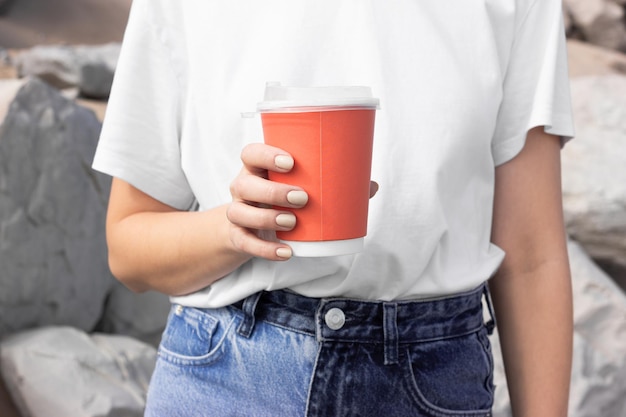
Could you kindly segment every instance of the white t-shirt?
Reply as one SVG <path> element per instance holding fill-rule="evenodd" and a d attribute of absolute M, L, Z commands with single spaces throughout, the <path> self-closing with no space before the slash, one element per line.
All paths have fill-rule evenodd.
<path fill-rule="evenodd" d="M 230 201 L 229 184 L 241 169 L 240 152 L 246 143 L 263 141 L 260 118 L 243 118 L 240 113 L 254 111 L 269 80 L 297 86 L 369 85 L 382 105 L 376 116 L 372 178 L 380 184 L 380 191 L 370 202 L 368 230 L 363 253 L 336 257 L 293 258 L 285 263 L 254 259 L 202 291 L 173 300 L 184 305 L 215 307 L 229 304 L 259 290 L 289 289 L 311 297 L 344 296 L 364 299 L 397 300 L 446 295 L 475 287 L 495 273 L 505 254 L 490 242 L 495 167 L 513 158 L 522 149 L 528 129 L 545 125 L 547 132 L 567 138 L 573 136 L 561 0 L 263 0 L 134 0 L 94 166 L 98 170 L 120 178 L 166 204 L 182 210 L 190 209 L 197 198 L 201 211 Z"/>

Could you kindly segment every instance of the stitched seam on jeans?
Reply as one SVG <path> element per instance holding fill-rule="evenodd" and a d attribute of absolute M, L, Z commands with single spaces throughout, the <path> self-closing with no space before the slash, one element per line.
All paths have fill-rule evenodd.
<path fill-rule="evenodd" d="M 233 327 L 233 326 L 238 316 L 233 316 L 228 322 L 224 329 L 224 333 L 220 339 L 216 343 L 213 349 L 203 355 L 195 356 L 188 356 L 177 353 L 159 345 L 157 355 L 165 361 L 173 364 L 187 366 L 195 366 L 197 367 L 210 365 L 221 357 L 218 353 L 223 353 L 225 348 L 224 343 Z"/>
<path fill-rule="evenodd" d="M 315 332 L 310 332 L 303 330 L 297 329 L 284 325 L 270 321 L 264 320 L 263 321 L 262 319 L 257 321 L 257 325 L 259 322 L 275 327 L 280 328 L 284 330 L 289 331 L 300 334 L 313 337 L 315 338 L 316 334 Z"/>
<path fill-rule="evenodd" d="M 412 388 L 409 392 L 413 398 L 416 405 L 424 411 L 437 417 L 491 417 L 492 413 L 491 409 L 471 410 L 450 410 L 436 406 L 426 399 L 418 386 L 409 358 L 410 356 L 407 348 L 405 350 L 405 362 L 403 367 L 402 365 L 406 379 L 408 376 L 408 382 Z"/>
<path fill-rule="evenodd" d="M 319 357 L 322 350 L 322 346 L 323 345 L 319 344 L 315 359 L 314 365 L 311 374 L 307 396 L 305 412 L 305 416 L 308 416 L 310 411 L 312 390 L 313 390 L 313 386 L 319 362 Z"/>

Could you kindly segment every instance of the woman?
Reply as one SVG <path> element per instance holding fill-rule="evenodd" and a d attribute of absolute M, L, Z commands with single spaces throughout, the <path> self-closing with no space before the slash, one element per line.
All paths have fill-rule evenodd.
<path fill-rule="evenodd" d="M 514 416 L 567 416 L 572 329 L 571 292 L 560 195 L 560 146 L 573 135 L 560 0 L 336 1 L 297 2 L 284 0 L 227 2 L 191 0 L 134 0 L 94 167 L 114 177 L 106 222 L 110 264 L 113 274 L 134 291 L 155 290 L 170 295 L 173 304 L 148 396 L 146 415 L 336 416 L 341 415 L 488 416 L 493 402 L 492 363 L 488 337 L 493 322 L 483 323 L 481 301 L 488 279 L 492 291 Z M 286 151 L 263 145 L 259 119 L 241 119 L 240 113 L 253 110 L 268 80 L 290 85 L 369 85 L 382 102 L 377 115 L 372 175 L 381 188 L 371 200 L 366 246 L 361 254 L 321 258 L 294 258 L 289 246 L 274 240 L 273 232 L 297 227 L 297 217 L 272 205 L 297 209 L 307 204 L 308 194 L 296 184 L 287 185 L 267 181 L 267 171 L 289 172 L 297 162 Z"/>

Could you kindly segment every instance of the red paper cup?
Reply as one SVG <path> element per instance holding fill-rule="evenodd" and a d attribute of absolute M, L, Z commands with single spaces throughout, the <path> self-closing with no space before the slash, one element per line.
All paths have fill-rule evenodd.
<path fill-rule="evenodd" d="M 290 153 L 295 161 L 294 168 L 287 174 L 269 172 L 269 180 L 300 186 L 309 194 L 309 200 L 306 206 L 300 209 L 284 209 L 293 212 L 297 219 L 295 228 L 289 232 L 277 232 L 278 238 L 291 246 L 295 256 L 331 256 L 359 252 L 363 247 L 363 239 L 367 232 L 367 222 L 375 112 L 378 107 L 378 100 L 372 97 L 370 89 L 366 87 L 322 87 L 298 88 L 269 85 L 266 90 L 265 101 L 259 104 L 265 143 L 282 149 Z"/>

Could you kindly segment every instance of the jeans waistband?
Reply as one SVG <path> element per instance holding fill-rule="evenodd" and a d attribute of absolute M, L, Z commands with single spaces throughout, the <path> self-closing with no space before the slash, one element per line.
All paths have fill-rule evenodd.
<path fill-rule="evenodd" d="M 385 344 L 385 362 L 396 363 L 398 345 L 405 343 L 417 343 L 461 336 L 477 331 L 484 325 L 491 334 L 495 323 L 487 286 L 483 284 L 475 289 L 461 294 L 429 300 L 386 302 L 357 300 L 344 298 L 308 298 L 285 290 L 256 293 L 233 305 L 243 311 L 244 319 L 238 329 L 239 334 L 250 338 L 256 320 L 261 320 L 299 332 L 307 333 L 316 337 L 319 342 L 344 342 Z M 482 305 L 484 295 L 492 319 L 484 323 Z"/>

